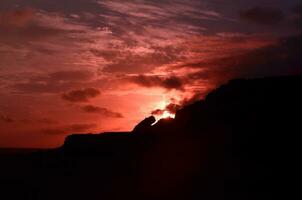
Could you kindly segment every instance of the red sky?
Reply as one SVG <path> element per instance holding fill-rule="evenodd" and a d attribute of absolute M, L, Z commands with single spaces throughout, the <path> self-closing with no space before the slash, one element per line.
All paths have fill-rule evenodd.
<path fill-rule="evenodd" d="M 241 0 L 228 1 L 216 0 L 190 0 L 186 1 L 174 0 L 128 0 L 124 1 L 118 0 L 111 1 L 103 0 L 1 0 L 0 9 L 0 147 L 55 147 L 61 145 L 68 134 L 77 133 L 130 130 L 141 120 L 151 114 L 161 114 L 165 109 L 172 112 L 185 102 L 195 99 L 201 99 L 210 90 L 232 78 L 246 78 L 301 73 L 301 59 L 299 55 L 301 48 L 302 5 L 300 0 L 285 1 L 281 0 L 270 1 L 260 0 L 249 2 Z"/>

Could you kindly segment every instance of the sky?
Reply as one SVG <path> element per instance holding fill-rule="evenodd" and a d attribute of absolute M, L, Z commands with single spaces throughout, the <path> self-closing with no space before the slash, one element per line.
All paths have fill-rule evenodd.
<path fill-rule="evenodd" d="M 209 91 L 233 78 L 249 78 L 298 74 L 302 73 L 302 59 L 300 55 L 302 48 L 302 0 L 256 0 L 252 1 L 238 0 L 118 0 L 0 0 L 0 147 L 18 147 L 47 148 L 60 146 L 69 133 L 97 133 L 107 131 L 130 131 L 138 122 L 152 114 L 158 118 L 173 115 L 182 106 L 203 98 Z"/>

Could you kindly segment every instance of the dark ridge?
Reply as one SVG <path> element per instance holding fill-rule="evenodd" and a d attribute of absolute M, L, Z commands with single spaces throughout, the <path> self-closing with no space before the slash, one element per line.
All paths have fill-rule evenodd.
<path fill-rule="evenodd" d="M 290 177 L 296 176 L 300 170 L 296 167 L 300 157 L 300 143 L 301 124 L 300 120 L 302 96 L 301 94 L 302 76 L 287 76 L 281 77 L 250 79 L 241 79 L 233 80 L 209 93 L 205 99 L 184 107 L 177 112 L 175 119 L 163 119 L 154 124 L 154 118 L 150 117 L 145 119 L 135 127 L 133 132 L 93 134 L 75 134 L 67 137 L 62 147 L 49 151 L 41 151 L 25 157 L 14 159 L 0 166 L 1 176 L 0 185 L 11 199 L 74 199 L 100 199 L 111 200 L 115 199 L 178 200 L 196 199 L 211 200 L 262 200 L 275 199 L 284 193 L 290 195 L 293 191 L 286 190 L 291 183 Z M 6 184 L 5 180 L 13 180 Z"/>

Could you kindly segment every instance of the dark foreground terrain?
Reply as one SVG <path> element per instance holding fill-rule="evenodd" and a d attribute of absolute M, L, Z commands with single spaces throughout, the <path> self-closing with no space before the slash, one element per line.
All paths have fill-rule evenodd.
<path fill-rule="evenodd" d="M 248 80 L 234 80 L 213 91 L 202 101 L 186 106 L 177 112 L 175 119 L 165 119 L 152 126 L 155 118 L 151 117 L 141 122 L 131 133 L 107 133 L 96 135 L 72 135 L 67 137 L 63 146 L 57 149 L 24 153 L 0 154 L 0 199 L 6 200 L 21 200 L 25 199 L 36 200 L 83 200 L 140 199 L 153 200 L 158 199 L 193 200 L 197 199 L 212 200 L 228 199 L 233 200 L 262 200 L 275 199 L 280 196 L 293 194 L 292 180 L 298 173 L 297 164 L 300 159 L 301 109 L 301 96 L 302 76 L 293 76 L 289 77 L 268 78 Z"/>

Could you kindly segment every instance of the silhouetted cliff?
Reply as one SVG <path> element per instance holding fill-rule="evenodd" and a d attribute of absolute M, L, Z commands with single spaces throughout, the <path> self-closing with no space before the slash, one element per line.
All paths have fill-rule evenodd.
<path fill-rule="evenodd" d="M 284 182 L 283 178 L 289 178 L 297 174 L 296 163 L 300 156 L 299 144 L 301 105 L 302 100 L 301 96 L 302 76 L 289 76 L 246 80 L 240 79 L 231 81 L 208 94 L 205 99 L 184 107 L 177 112 L 175 119 L 162 119 L 153 126 L 154 118 L 150 117 L 142 121 L 132 132 L 116 133 L 72 135 L 67 137 L 64 144 L 61 148 L 50 151 L 36 153 L 29 157 L 26 163 L 31 167 L 29 191 L 37 195 L 34 199 L 146 199 L 196 199 L 215 200 L 230 199 L 234 200 L 257 199 L 274 199 L 285 192 L 290 180 Z"/>

